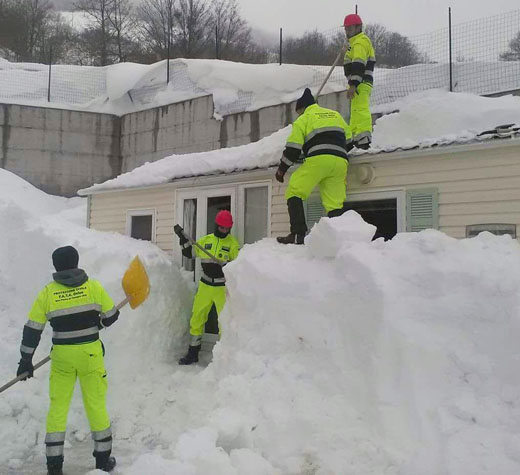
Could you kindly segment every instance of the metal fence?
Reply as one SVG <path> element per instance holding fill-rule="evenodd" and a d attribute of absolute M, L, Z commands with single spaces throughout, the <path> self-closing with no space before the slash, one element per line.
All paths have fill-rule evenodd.
<path fill-rule="evenodd" d="M 391 103 L 414 92 L 435 88 L 486 95 L 520 89 L 520 10 L 451 26 L 448 10 L 446 14 L 446 27 L 432 33 L 409 37 L 397 35 L 402 44 L 392 45 L 382 42 L 380 38 L 373 38 L 378 64 L 376 68 L 372 104 L 377 106 Z M 14 63 L 0 59 L 0 100 L 11 102 L 21 101 L 42 102 L 82 105 L 95 101 L 101 103 L 110 97 L 106 80 L 110 74 L 115 74 L 110 67 L 92 67 Z M 162 93 L 166 87 L 166 67 L 164 78 L 132 90 L 128 94 L 132 101 L 141 106 L 152 103 L 156 95 Z M 192 82 L 184 65 L 176 61 L 170 69 L 170 88 L 200 94 L 206 93 Z M 253 92 L 245 90 L 237 93 L 235 102 L 226 105 L 219 113 L 225 115 L 246 110 L 254 100 Z M 329 57 L 334 58 L 344 37 L 343 28 L 335 28 L 321 33 Z M 312 66 L 315 75 L 308 85 L 316 91 L 327 74 L 329 66 Z M 337 66 L 328 80 L 339 88 L 346 87 L 342 66 Z M 275 62 L 284 62 L 284 37 L 280 34 L 280 49 L 276 48 L 270 57 Z M 403 58 L 404 49 L 410 54 Z"/>
<path fill-rule="evenodd" d="M 378 51 L 377 39 L 374 41 L 378 63 L 376 67 L 375 82 L 372 98 L 373 105 L 390 103 L 413 92 L 435 88 L 440 88 L 456 92 L 465 92 L 486 95 L 520 89 L 520 10 L 451 26 L 451 11 L 446 13 L 447 27 L 424 35 L 407 37 L 407 46 L 413 53 L 410 63 L 395 69 L 384 64 L 385 55 Z M 331 76 L 330 81 L 340 84 L 346 84 L 342 69 L 338 66 Z M 339 28 L 323 33 L 330 44 L 337 43 Z M 327 73 L 321 71 L 317 76 L 313 86 L 319 86 Z"/>

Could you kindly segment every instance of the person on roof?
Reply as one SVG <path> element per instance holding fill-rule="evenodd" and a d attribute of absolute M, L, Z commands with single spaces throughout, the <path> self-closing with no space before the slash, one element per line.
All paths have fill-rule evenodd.
<path fill-rule="evenodd" d="M 217 213 L 215 220 L 215 232 L 204 236 L 196 242 L 220 262 L 216 262 L 195 246 L 195 255 L 193 255 L 193 247 L 183 234 L 179 234 L 179 243 L 182 248 L 182 255 L 190 259 L 197 257 L 201 259 L 202 273 L 197 292 L 193 303 L 192 314 L 190 321 L 190 329 L 191 341 L 186 355 L 178 361 L 180 365 L 190 365 L 197 362 L 201 346 L 203 331 L 213 304 L 219 316 L 226 302 L 226 281 L 223 271 L 223 266 L 238 257 L 239 245 L 235 237 L 230 234 L 233 223 L 232 214 L 227 210 L 222 210 Z"/>
<path fill-rule="evenodd" d="M 45 443 L 48 475 L 62 475 L 67 416 L 76 381 L 80 380 L 84 405 L 94 441 L 96 468 L 109 473 L 116 465 L 116 459 L 111 456 L 112 444 L 111 426 L 106 407 L 107 375 L 104 364 L 104 349 L 99 336 L 99 329 L 112 325 L 118 318 L 119 313 L 110 297 L 99 282 L 88 277 L 84 270 L 78 268 L 79 253 L 72 245 L 56 249 L 51 256 L 55 270 L 52 281 L 38 295 L 30 311 L 28 320 L 24 327 L 21 348 L 21 356 L 17 376 L 27 373 L 27 378 L 32 378 L 34 369 L 32 359 L 47 321 L 53 329 L 49 391 L 50 405 L 47 418 Z"/>
<path fill-rule="evenodd" d="M 290 234 L 276 239 L 283 244 L 303 244 L 307 228 L 303 202 L 318 184 L 322 203 L 329 217 L 340 216 L 343 212 L 343 205 L 346 198 L 346 180 L 348 164 L 348 152 L 352 147 L 352 134 L 349 126 L 337 111 L 320 107 L 316 102 L 310 90 L 306 88 L 303 94 L 296 103 L 296 111 L 299 116 L 294 122 L 275 177 L 280 183 L 284 183 L 284 176 L 290 166 L 299 160 L 302 152 L 305 158 L 304 163 L 291 175 L 285 195 L 287 202 L 290 221 Z"/>
<path fill-rule="evenodd" d="M 350 102 L 350 126 L 352 130 L 354 146 L 361 149 L 369 149 L 372 139 L 372 118 L 370 110 L 370 99 L 372 91 L 374 75 L 374 70 L 376 62 L 375 53 L 371 40 L 362 31 L 363 26 L 361 17 L 356 14 L 348 14 L 344 20 L 345 33 L 348 39 L 349 45 L 344 58 L 344 73 L 348 81 L 347 97 Z"/>

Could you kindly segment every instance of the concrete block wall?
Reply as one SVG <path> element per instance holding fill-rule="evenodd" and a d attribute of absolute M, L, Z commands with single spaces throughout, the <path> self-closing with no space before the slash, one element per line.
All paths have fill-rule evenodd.
<path fill-rule="evenodd" d="M 18 175 L 49 194 L 65 196 L 75 196 L 78 189 L 89 186 L 96 182 L 102 182 L 121 173 L 120 146 L 120 120 L 117 116 L 65 110 L 5 104 L 0 106 L 0 166 Z"/>

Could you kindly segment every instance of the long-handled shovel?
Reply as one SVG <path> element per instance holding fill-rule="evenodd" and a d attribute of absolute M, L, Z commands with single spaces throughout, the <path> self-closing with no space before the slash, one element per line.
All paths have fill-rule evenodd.
<path fill-rule="evenodd" d="M 327 82 L 335 68 L 340 60 L 341 57 L 344 53 L 345 48 L 347 43 L 346 39 L 340 50 L 338 54 L 327 75 L 322 83 L 315 96 L 316 100 L 317 100 L 320 94 Z"/>
<path fill-rule="evenodd" d="M 124 300 L 117 304 L 115 308 L 119 310 L 128 303 L 130 303 L 131 308 L 134 309 L 141 305 L 148 297 L 150 290 L 150 285 L 147 273 L 140 259 L 137 255 L 131 262 L 124 275 L 121 283 L 126 296 Z M 19 381 L 26 378 L 29 372 L 25 372 L 15 378 L 0 388 L 1 393 Z M 50 360 L 50 356 L 46 357 L 34 365 L 34 371 L 44 365 Z"/>
<path fill-rule="evenodd" d="M 202 252 L 206 254 L 210 259 L 213 262 L 220 265 L 223 265 L 227 263 L 226 261 L 220 260 L 214 256 L 200 245 L 188 235 L 186 233 L 180 225 L 176 224 L 174 227 L 174 231 L 176 235 L 180 238 L 180 237 L 184 237 L 191 245 L 196 247 Z"/>

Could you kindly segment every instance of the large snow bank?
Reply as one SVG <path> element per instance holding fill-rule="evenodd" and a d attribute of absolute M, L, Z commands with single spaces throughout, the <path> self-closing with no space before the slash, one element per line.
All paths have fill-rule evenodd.
<path fill-rule="evenodd" d="M 520 337 L 520 246 L 508 236 L 496 237 L 486 233 L 469 240 L 456 240 L 434 230 L 398 235 L 391 241 L 370 241 L 374 229 L 352 211 L 337 219 L 324 218 L 313 228 L 305 246 L 281 246 L 271 238 L 243 248 L 238 259 L 226 267 L 229 298 L 220 319 L 223 337 L 214 350 L 214 361 L 206 368 L 176 366 L 189 309 L 190 291 L 169 258 L 152 246 L 117 235 L 97 233 L 48 216 L 34 216 L 2 196 L 0 187 L 0 223 L 4 231 L 0 259 L 0 331 L 3 337 L 2 381 L 11 378 L 16 368 L 19 340 L 26 313 L 37 290 L 49 280 L 51 251 L 55 246 L 70 243 L 80 247 L 83 267 L 102 281 L 116 300 L 122 297 L 118 281 L 128 261 L 136 252 L 144 258 L 154 287 L 149 301 L 136 311 L 125 310 L 118 323 L 104 334 L 110 380 L 109 405 L 115 434 L 114 451 L 119 463 L 118 473 L 126 475 L 205 475 L 397 474 L 402 475 L 516 475 L 520 470 L 520 361 L 517 356 Z M 9 389 L 0 400 L 0 474 L 38 473 L 44 463 L 43 441 L 48 367 L 39 371 L 34 379 Z M 78 475 L 92 468 L 91 443 L 78 396 L 74 399 L 67 435 L 66 470 Z M 37 359 L 48 351 L 50 337 L 45 333 Z"/>
<path fill-rule="evenodd" d="M 134 240 L 118 234 L 98 232 L 84 228 L 86 204 L 83 199 L 77 198 L 71 200 L 47 195 L 6 170 L 0 169 L 0 227 L 2 231 L 0 251 L 0 332 L 2 336 L 2 358 L 0 362 L 0 385 L 15 377 L 23 326 L 27 318 L 27 314 L 38 291 L 52 279 L 51 251 L 62 245 L 74 245 L 80 251 L 80 265 L 88 274 L 101 281 L 116 302 L 125 298 L 119 282 L 132 257 L 139 254 L 148 269 L 152 286 L 150 301 L 134 311 L 125 308 L 117 324 L 102 334 L 110 357 L 106 360 L 109 373 L 117 373 L 117 384 L 121 391 L 111 390 L 111 405 L 119 407 L 123 412 L 132 399 L 127 397 L 130 387 L 134 396 L 139 397 L 147 390 L 147 382 L 161 364 L 168 369 L 174 353 L 179 350 L 186 332 L 190 303 L 190 292 L 178 269 L 165 254 L 149 243 Z M 39 370 L 35 378 L 23 383 L 19 383 L 0 396 L 0 473 L 5 475 L 10 467 L 17 473 L 32 473 L 28 470 L 17 471 L 23 458 L 29 461 L 35 456 L 42 457 L 47 402 L 48 366 Z M 69 416 L 69 441 L 83 440 L 89 433 L 80 400 L 76 397 Z M 48 325 L 35 356 L 35 361 L 42 359 L 50 349 L 51 332 Z M 112 410 L 116 422 L 121 413 Z M 121 436 L 125 435 L 125 427 L 121 424 Z M 139 374 L 140 385 L 134 383 Z"/>
<path fill-rule="evenodd" d="M 484 98 L 476 95 L 433 90 L 414 94 L 396 104 L 400 111 L 379 118 L 374 129 L 372 146 L 370 153 L 374 154 L 399 148 L 429 147 L 436 144 L 463 143 L 478 139 L 479 133 L 503 124 L 514 123 L 520 124 L 520 97 L 510 96 L 495 98 Z M 149 162 L 131 171 L 100 184 L 81 190 L 80 194 L 110 189 L 154 185 L 164 183 L 178 178 L 203 175 L 228 173 L 278 165 L 287 138 L 291 130 L 290 126 L 256 142 L 241 146 L 205 152 L 170 156 L 154 162 Z"/>
<path fill-rule="evenodd" d="M 125 474 L 138 475 L 147 467 L 156 474 L 203 474 L 211 467 L 211 474 L 367 474 L 436 475 L 517 474 L 520 469 L 520 363 L 517 356 L 520 333 L 520 248 L 516 240 L 484 234 L 474 239 L 457 241 L 435 230 L 399 235 L 391 241 L 370 241 L 370 227 L 352 211 L 334 220 L 323 219 L 311 232 L 312 247 L 283 247 L 268 239 L 243 249 L 238 260 L 227 267 L 229 296 L 222 320 L 222 339 L 215 349 L 213 362 L 197 381 L 215 389 L 207 397 L 207 417 L 172 443 L 166 452 L 142 455 Z M 339 247 L 336 240 L 349 226 L 353 230 Z M 320 257 L 327 248 L 329 257 Z"/>

